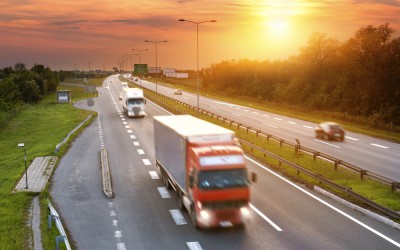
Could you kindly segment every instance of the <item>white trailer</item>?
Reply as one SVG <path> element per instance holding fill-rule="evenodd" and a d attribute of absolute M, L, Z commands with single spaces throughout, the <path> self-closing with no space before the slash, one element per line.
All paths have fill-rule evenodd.
<path fill-rule="evenodd" d="M 124 113 L 129 117 L 142 117 L 146 116 L 145 110 L 145 106 L 146 100 L 143 94 L 143 90 L 139 88 L 127 88 L 123 90 L 122 91 L 122 105 Z"/>

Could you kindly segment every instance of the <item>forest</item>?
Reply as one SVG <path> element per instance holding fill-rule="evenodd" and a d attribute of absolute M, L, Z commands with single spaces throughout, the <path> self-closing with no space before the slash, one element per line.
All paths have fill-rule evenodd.
<path fill-rule="evenodd" d="M 40 64 L 35 64 L 31 69 L 27 69 L 24 63 L 18 63 L 13 67 L 7 67 L 0 70 L 0 127 L 5 124 L 8 119 L 18 113 L 22 103 L 35 103 L 41 100 L 43 96 L 56 90 L 59 82 L 58 73 L 50 70 L 51 69 Z"/>
<path fill-rule="evenodd" d="M 298 107 L 305 112 L 314 111 L 325 111 L 342 113 L 344 117 L 365 117 L 373 124 L 383 123 L 400 125 L 400 37 L 394 38 L 395 30 L 385 24 L 377 27 L 371 25 L 358 29 L 354 36 L 345 42 L 341 42 L 322 33 L 313 33 L 305 46 L 301 48 L 298 54 L 282 61 L 253 61 L 245 59 L 220 62 L 202 70 L 202 86 L 205 90 L 224 95 L 247 97 L 263 103 L 272 103 Z"/>

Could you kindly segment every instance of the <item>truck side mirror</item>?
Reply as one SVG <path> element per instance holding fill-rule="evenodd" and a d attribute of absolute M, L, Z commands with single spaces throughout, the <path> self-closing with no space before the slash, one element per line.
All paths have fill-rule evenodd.
<path fill-rule="evenodd" d="M 256 183 L 257 181 L 257 174 L 253 172 L 251 172 L 251 176 L 250 179 L 252 183 Z"/>

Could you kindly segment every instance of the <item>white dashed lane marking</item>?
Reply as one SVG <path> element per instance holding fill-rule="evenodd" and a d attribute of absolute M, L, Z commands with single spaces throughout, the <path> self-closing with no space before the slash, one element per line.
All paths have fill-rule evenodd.
<path fill-rule="evenodd" d="M 166 198 L 171 198 L 171 197 L 168 191 L 165 187 L 159 187 L 157 188 L 160 194 L 160 195 L 163 199 Z"/>
<path fill-rule="evenodd" d="M 278 128 L 278 127 L 270 124 L 264 123 L 262 124 L 273 128 Z"/>
<path fill-rule="evenodd" d="M 150 160 L 148 159 L 142 159 L 142 160 L 144 164 L 144 165 L 149 166 L 151 166 L 152 165 Z"/>
<path fill-rule="evenodd" d="M 151 177 L 153 180 L 160 179 L 156 171 L 149 171 L 149 173 Z"/>
<path fill-rule="evenodd" d="M 138 154 L 140 155 L 144 155 L 145 153 L 143 149 L 137 149 Z"/>
<path fill-rule="evenodd" d="M 370 145 L 381 148 L 386 149 L 390 148 L 389 147 L 377 144 L 371 143 Z"/>
<path fill-rule="evenodd" d="M 198 243 L 200 242 L 186 242 L 187 245 L 190 250 L 202 250 L 202 248 L 200 244 Z"/>
<path fill-rule="evenodd" d="M 182 225 L 187 224 L 187 223 L 181 213 L 179 209 L 172 209 L 174 210 L 169 210 L 174 220 L 177 225 Z"/>

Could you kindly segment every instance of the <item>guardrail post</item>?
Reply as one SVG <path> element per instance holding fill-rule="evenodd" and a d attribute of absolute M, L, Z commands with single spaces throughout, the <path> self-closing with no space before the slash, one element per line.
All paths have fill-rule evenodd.
<path fill-rule="evenodd" d="M 269 134 L 265 137 L 267 137 L 267 142 L 269 142 L 269 138 L 272 136 Z"/>
<path fill-rule="evenodd" d="M 282 148 L 282 145 L 284 141 L 284 139 L 280 139 L 279 142 L 280 140 L 280 148 Z"/>
<path fill-rule="evenodd" d="M 249 128 L 250 127 L 246 127 L 246 132 L 248 135 Z"/>
<path fill-rule="evenodd" d="M 399 183 L 397 182 L 392 182 L 392 191 L 395 192 L 399 185 Z"/>
<path fill-rule="evenodd" d="M 56 250 L 59 250 L 59 242 L 65 242 L 66 236 L 57 236 L 56 239 Z"/>
<path fill-rule="evenodd" d="M 238 131 L 241 125 L 239 122 L 237 125 L 237 126 Z"/>
<path fill-rule="evenodd" d="M 362 181 L 364 176 L 365 175 L 367 174 L 367 170 L 360 170 L 360 176 Z"/>
<path fill-rule="evenodd" d="M 315 152 L 314 151 L 313 156 L 314 161 L 316 161 L 316 157 L 320 155 L 320 153 L 319 152 Z"/>
<path fill-rule="evenodd" d="M 295 150 L 295 154 L 298 155 L 299 151 L 301 144 L 300 146 L 300 142 L 297 138 L 295 139 L 296 143 Z"/>

